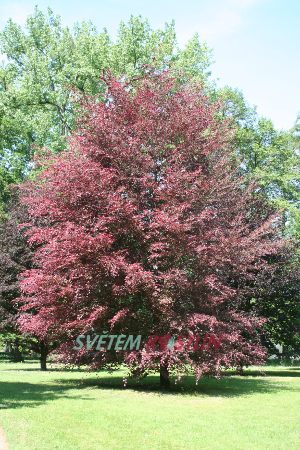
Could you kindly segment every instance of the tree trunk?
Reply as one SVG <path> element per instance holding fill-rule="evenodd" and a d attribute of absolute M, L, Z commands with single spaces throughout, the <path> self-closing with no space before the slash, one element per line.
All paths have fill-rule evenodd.
<path fill-rule="evenodd" d="M 22 353 L 19 348 L 19 341 L 17 338 L 12 345 L 11 358 L 13 362 L 24 362 L 24 358 Z"/>
<path fill-rule="evenodd" d="M 40 345 L 40 367 L 41 371 L 46 371 L 47 369 L 47 360 L 48 350 L 46 344 L 43 342 L 41 342 Z"/>
<path fill-rule="evenodd" d="M 160 387 L 163 389 L 167 389 L 170 387 L 170 383 L 169 372 L 167 367 L 161 364 L 160 367 Z"/>
<path fill-rule="evenodd" d="M 19 349 L 17 345 L 12 351 L 11 356 L 13 362 L 24 362 L 24 358 L 22 353 Z"/>

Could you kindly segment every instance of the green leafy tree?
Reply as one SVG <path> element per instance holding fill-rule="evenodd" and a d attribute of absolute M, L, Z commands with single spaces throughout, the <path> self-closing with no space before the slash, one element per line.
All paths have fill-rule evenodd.
<path fill-rule="evenodd" d="M 300 305 L 299 288 L 300 279 L 299 272 L 299 245 L 296 240 L 300 238 L 300 182 L 299 121 L 295 126 L 293 132 L 276 130 L 270 120 L 259 117 L 255 109 L 249 106 L 240 91 L 228 87 L 213 91 L 212 95 L 223 102 L 223 116 L 232 118 L 234 124 L 233 143 L 235 150 L 235 163 L 240 165 L 240 171 L 250 179 L 256 178 L 259 191 L 274 207 L 282 212 L 282 233 L 287 237 L 295 240 L 289 254 L 285 255 L 278 271 L 271 280 L 263 273 L 259 274 L 259 282 L 262 287 L 260 297 L 256 298 L 249 297 L 241 307 L 244 309 L 252 308 L 256 311 L 259 304 L 259 313 L 268 320 L 264 327 L 266 344 L 274 354 L 274 344 L 279 343 L 283 344 L 285 354 L 292 354 L 300 351 L 299 342 Z"/>
<path fill-rule="evenodd" d="M 270 120 L 259 117 L 255 109 L 248 106 L 241 92 L 228 87 L 215 92 L 215 96 L 223 101 L 223 115 L 232 118 L 236 126 L 233 140 L 237 159 L 242 171 L 252 179 L 256 178 L 261 192 L 273 203 L 276 208 L 281 210 L 284 217 L 285 231 L 288 235 L 300 235 L 300 154 L 295 143 L 295 139 L 289 131 L 277 131 Z"/>
<path fill-rule="evenodd" d="M 78 101 L 78 93 L 83 95 L 100 93 L 103 86 L 100 77 L 102 71 L 108 69 L 116 76 L 136 77 L 144 72 L 147 65 L 153 66 L 158 70 L 169 68 L 177 73 L 185 71 L 186 76 L 196 76 L 200 79 L 207 79 L 210 62 L 210 52 L 205 45 L 201 45 L 196 35 L 183 50 L 179 50 L 176 41 L 174 23 L 166 24 L 164 29 L 153 30 L 148 21 L 138 17 L 131 17 L 128 23 L 121 22 L 116 40 L 112 40 L 106 30 L 99 33 L 91 23 L 82 23 L 75 26 L 72 30 L 62 26 L 60 19 L 49 9 L 46 14 L 36 8 L 33 15 L 28 18 L 24 29 L 10 19 L 0 36 L 0 52 L 6 55 L 7 62 L 0 70 L 0 183 L 3 184 L 1 200 L 6 201 L 6 184 L 23 179 L 29 168 L 35 148 L 44 146 L 56 152 L 66 148 L 67 137 L 75 126 Z"/>
<path fill-rule="evenodd" d="M 33 253 L 28 243 L 26 238 L 21 230 L 20 225 L 28 220 L 28 215 L 25 207 L 19 204 L 17 192 L 15 192 L 9 203 L 9 216 L 0 222 L 0 345 L 4 347 L 12 359 L 17 362 L 23 361 L 24 355 L 31 353 L 40 354 L 41 369 L 46 371 L 46 360 L 49 350 L 54 346 L 45 340 L 40 340 L 35 336 L 27 334 L 21 334 L 17 325 L 17 319 L 19 315 L 18 308 L 16 301 L 20 294 L 19 281 L 20 273 L 33 267 L 32 257 Z"/>

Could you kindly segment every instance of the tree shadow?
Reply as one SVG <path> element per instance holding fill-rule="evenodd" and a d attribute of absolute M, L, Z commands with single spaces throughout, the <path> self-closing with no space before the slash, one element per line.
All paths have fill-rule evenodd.
<path fill-rule="evenodd" d="M 53 384 L 39 383 L 17 382 L 0 381 L 0 409 L 6 409 L 26 407 L 35 407 L 57 399 L 64 398 L 75 399 L 79 397 L 67 394 L 67 391 L 75 388 L 77 386 L 70 384 Z M 82 395 L 79 399 L 90 400 L 90 398 L 86 398 Z"/>
<path fill-rule="evenodd" d="M 229 376 L 219 379 L 208 377 L 203 377 L 197 385 L 193 376 L 185 376 L 180 382 L 176 382 L 173 378 L 170 388 L 166 390 L 161 389 L 159 383 L 159 376 L 152 375 L 140 380 L 128 378 L 125 384 L 122 376 L 100 376 L 102 377 L 91 378 L 83 380 L 75 380 L 61 379 L 56 381 L 64 385 L 70 385 L 74 386 L 77 384 L 78 390 L 87 387 L 96 387 L 100 389 L 127 390 L 141 392 L 174 395 L 191 395 L 229 397 L 247 396 L 257 393 L 273 393 L 286 390 L 295 391 L 297 390 L 296 386 L 285 384 L 280 384 L 277 382 L 267 379 L 251 377 L 247 378 L 242 376 Z"/>
<path fill-rule="evenodd" d="M 158 395 L 185 395 L 215 397 L 221 397 L 226 398 L 248 396 L 258 393 L 268 394 L 283 391 L 291 391 L 295 392 L 299 391 L 299 387 L 292 383 L 283 383 L 272 380 L 273 372 L 266 372 L 267 378 L 262 377 L 261 372 L 257 371 L 256 375 L 240 376 L 231 375 L 218 379 L 210 377 L 203 377 L 196 386 L 194 376 L 185 376 L 181 381 L 176 384 L 173 378 L 170 389 L 166 390 L 161 390 L 158 375 L 152 375 L 140 380 L 129 378 L 125 387 L 123 375 L 107 375 L 107 373 L 99 372 L 99 376 L 79 379 L 64 378 L 56 379 L 49 383 L 38 383 L 18 382 L 0 381 L 0 409 L 31 407 L 36 407 L 51 401 L 57 400 L 62 398 L 86 400 L 94 400 L 91 396 L 85 397 L 85 389 L 93 387 L 99 389 L 117 390 L 121 392 L 127 390 L 134 392 L 150 393 Z M 80 395 L 72 395 L 69 391 L 73 389 L 80 390 Z M 280 371 L 274 371 L 275 376 L 279 375 Z M 58 373 L 63 371 L 56 370 Z"/>

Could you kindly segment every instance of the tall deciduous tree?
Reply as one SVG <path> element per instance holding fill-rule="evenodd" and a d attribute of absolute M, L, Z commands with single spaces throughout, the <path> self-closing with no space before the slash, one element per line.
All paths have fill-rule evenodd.
<path fill-rule="evenodd" d="M 259 344 L 258 329 L 263 321 L 253 314 L 239 311 L 241 300 L 255 290 L 255 278 L 260 269 L 270 274 L 275 267 L 267 260 L 284 245 L 277 235 L 278 223 L 263 200 L 255 196 L 255 187 L 247 184 L 232 166 L 232 154 L 229 144 L 231 129 L 227 121 L 221 120 L 219 105 L 212 103 L 199 87 L 179 84 L 167 74 L 152 73 L 140 82 L 134 90 L 128 85 L 108 77 L 105 101 L 89 98 L 84 105 L 85 113 L 70 143 L 70 150 L 47 161 L 47 169 L 40 173 L 37 180 L 24 186 L 23 200 L 30 210 L 30 240 L 37 248 L 34 259 L 37 267 L 23 273 L 23 314 L 20 321 L 23 330 L 42 336 L 50 330 L 61 341 L 67 342 L 60 349 L 67 360 L 89 362 L 97 368 L 117 361 L 124 362 L 137 374 L 160 368 L 165 381 L 170 370 L 181 371 L 191 365 L 198 377 L 203 373 L 219 374 L 222 367 L 235 366 L 261 362 L 266 354 Z M 77 352 L 72 350 L 73 340 L 79 333 L 100 332 L 108 329 L 112 334 L 173 335 L 192 336 L 213 333 L 221 338 L 221 347 L 190 351 L 187 347 L 177 350 L 143 348 L 135 352 Z"/>

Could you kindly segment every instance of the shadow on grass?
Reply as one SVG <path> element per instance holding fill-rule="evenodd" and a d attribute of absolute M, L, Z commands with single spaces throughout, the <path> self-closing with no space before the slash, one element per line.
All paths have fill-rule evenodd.
<path fill-rule="evenodd" d="M 295 391 L 296 387 L 288 384 L 283 385 L 268 379 L 244 378 L 246 377 L 227 376 L 221 379 L 217 379 L 210 377 L 203 377 L 196 386 L 194 376 L 185 376 L 182 381 L 175 384 L 174 380 L 169 389 L 165 390 L 161 390 L 158 376 L 153 375 L 141 380 L 131 379 L 129 378 L 125 388 L 123 378 L 114 376 L 102 376 L 98 378 L 86 379 L 81 381 L 75 380 L 62 379 L 56 381 L 64 385 L 76 385 L 77 388 L 92 387 L 96 387 L 100 389 L 129 390 L 143 392 L 150 392 L 171 395 L 200 395 L 228 397 L 232 397 L 250 395 L 257 393 L 270 393 L 289 390 Z"/>
<path fill-rule="evenodd" d="M 38 383 L 18 382 L 0 381 L 0 409 L 28 407 L 36 407 L 51 401 L 64 398 L 76 400 L 93 400 L 93 396 L 85 397 L 84 391 L 88 388 L 117 390 L 121 392 L 128 391 L 150 393 L 162 395 L 193 395 L 230 398 L 232 397 L 247 396 L 259 393 L 265 394 L 276 393 L 282 391 L 297 391 L 296 385 L 289 383 L 281 383 L 272 380 L 273 372 L 266 372 L 266 378 L 261 377 L 261 372 L 257 371 L 255 376 L 252 371 L 250 377 L 240 376 L 226 376 L 219 380 L 209 377 L 203 377 L 196 386 L 194 376 L 185 376 L 180 383 L 174 385 L 174 380 L 169 390 L 165 391 L 161 390 L 159 384 L 159 376 L 155 375 L 149 376 L 141 380 L 129 379 L 126 387 L 124 387 L 123 377 L 100 372 L 99 375 L 92 378 L 76 379 L 59 379 L 53 380 L 53 384 L 49 383 Z M 69 391 L 74 389 L 79 390 L 80 394 L 73 395 Z M 281 371 L 274 371 L 275 374 L 280 376 Z M 288 374 L 282 376 L 291 376 L 289 371 Z M 260 378 L 256 377 L 260 374 Z"/>
<path fill-rule="evenodd" d="M 68 394 L 69 390 L 76 388 L 76 386 L 71 384 L 66 385 L 39 383 L 15 382 L 4 382 L 0 381 L 0 411 L 5 409 L 25 407 L 35 407 L 54 400 L 63 398 L 74 399 L 78 399 L 78 396 L 73 396 Z M 90 400 L 90 398 L 86 398 L 81 395 L 80 400 Z"/>

